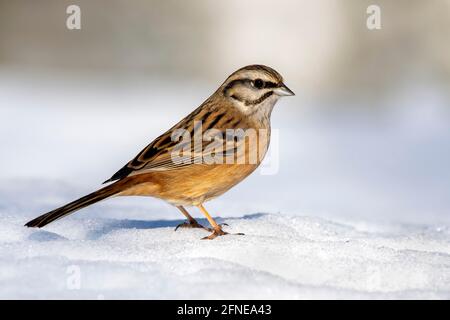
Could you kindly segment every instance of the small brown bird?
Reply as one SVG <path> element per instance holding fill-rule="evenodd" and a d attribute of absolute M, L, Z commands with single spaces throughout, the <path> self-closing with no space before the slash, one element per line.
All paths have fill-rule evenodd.
<path fill-rule="evenodd" d="M 150 196 L 162 199 L 176 206 L 186 217 L 188 221 L 176 227 L 199 228 L 210 230 L 212 234 L 202 239 L 212 239 L 226 234 L 203 207 L 203 203 L 221 195 L 252 173 L 260 164 L 268 148 L 270 139 L 270 118 L 273 107 L 281 96 L 295 95 L 283 82 L 281 75 L 273 69 L 262 65 L 251 65 L 240 69 L 229 76 L 219 89 L 194 111 L 143 149 L 139 154 L 104 183 L 112 183 L 90 194 L 36 218 L 25 225 L 29 227 L 41 227 L 89 205 L 113 196 Z M 184 206 L 197 206 L 206 217 L 212 228 L 203 227 L 188 213 Z"/>

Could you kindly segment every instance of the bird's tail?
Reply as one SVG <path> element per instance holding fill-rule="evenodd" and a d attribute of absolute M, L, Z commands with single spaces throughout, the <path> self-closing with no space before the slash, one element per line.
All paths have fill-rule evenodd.
<path fill-rule="evenodd" d="M 40 228 L 54 221 L 85 207 L 110 197 L 117 193 L 117 188 L 115 188 L 114 184 L 111 184 L 79 199 L 74 201 L 54 210 L 40 216 L 26 223 L 25 226 L 30 227 L 36 227 Z"/>

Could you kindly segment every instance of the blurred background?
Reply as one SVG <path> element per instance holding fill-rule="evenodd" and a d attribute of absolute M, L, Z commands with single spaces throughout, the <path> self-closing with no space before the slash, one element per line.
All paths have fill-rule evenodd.
<path fill-rule="evenodd" d="M 0 0 L 0 208 L 11 214 L 21 213 L 31 217 L 95 189 L 152 140 L 200 104 L 236 69 L 249 64 L 265 64 L 279 71 L 297 96 L 280 100 L 272 116 L 273 128 L 278 130 L 279 140 L 273 142 L 280 166 L 274 175 L 255 174 L 222 197 L 208 205 L 213 215 L 238 216 L 259 212 L 326 216 L 331 218 L 389 222 L 440 224 L 450 222 L 450 0 L 344 1 L 323 0 L 309 1 L 182 1 L 116 0 L 76 1 L 54 0 Z M 156 199 L 114 199 L 88 209 L 93 216 L 149 219 L 181 217 L 176 210 Z M 68 30 L 66 8 L 72 4 L 81 7 L 81 30 Z M 366 8 L 372 4 L 381 7 L 381 30 L 368 30 Z"/>

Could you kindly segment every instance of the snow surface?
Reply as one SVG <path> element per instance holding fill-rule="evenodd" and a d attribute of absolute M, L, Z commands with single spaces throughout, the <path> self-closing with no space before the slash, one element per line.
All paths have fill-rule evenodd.
<path fill-rule="evenodd" d="M 183 220 L 155 220 L 93 219 L 84 214 L 65 219 L 40 230 L 23 228 L 24 217 L 16 214 L 5 214 L 3 210 L 0 219 L 0 298 L 63 298 L 112 299 L 116 298 L 231 299 L 398 298 L 406 299 L 425 298 L 450 299 L 450 230 L 446 228 L 407 226 L 368 226 L 363 223 L 339 223 L 317 217 L 293 216 L 278 214 L 252 214 L 237 218 L 218 219 L 229 224 L 226 230 L 233 232 L 244 232 L 246 236 L 230 235 L 211 241 L 199 240 L 208 233 L 202 230 L 183 229 L 175 232 L 174 227 Z M 70 286 L 74 268 L 80 272 L 80 288 Z"/>
<path fill-rule="evenodd" d="M 202 230 L 173 230 L 183 216 L 174 208 L 157 199 L 135 198 L 112 199 L 95 205 L 41 229 L 28 229 L 22 225 L 36 216 L 92 191 L 133 156 L 153 138 L 177 121 L 214 89 L 196 84 L 179 86 L 179 100 L 175 100 L 167 87 L 150 91 L 155 86 L 140 79 L 130 85 L 83 81 L 51 80 L 41 76 L 2 73 L 0 77 L 0 168 L 0 298 L 38 298 L 101 299 L 124 298 L 207 298 L 211 299 L 242 298 L 294 299 L 301 298 L 433 298 L 450 299 L 450 150 L 450 131 L 447 102 L 438 92 L 423 90 L 408 90 L 390 103 L 388 115 L 369 116 L 357 108 L 347 113 L 337 112 L 332 108 L 320 108 L 301 99 L 301 93 L 294 99 L 281 101 L 273 116 L 274 128 L 279 129 L 279 170 L 271 176 L 257 172 L 223 196 L 206 204 L 212 215 L 229 224 L 228 232 L 244 232 L 245 236 L 225 236 L 209 242 L 199 240 L 208 233 Z M 164 106 L 164 112 L 155 112 L 155 106 Z M 193 216 L 202 217 L 198 211 L 192 210 Z M 78 278 L 80 287 L 73 286 Z"/>

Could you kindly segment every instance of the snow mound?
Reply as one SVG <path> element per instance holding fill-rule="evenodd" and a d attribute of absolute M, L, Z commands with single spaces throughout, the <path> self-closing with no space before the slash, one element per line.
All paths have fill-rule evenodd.
<path fill-rule="evenodd" d="M 230 232 L 244 232 L 245 236 L 231 235 L 220 237 L 212 241 L 199 240 L 208 233 L 203 230 L 182 229 L 174 233 L 174 227 L 183 220 L 140 220 L 89 218 L 85 215 L 76 215 L 57 222 L 43 229 L 29 229 L 22 226 L 29 218 L 0 209 L 0 298 L 23 298 L 114 299 L 118 298 L 181 299 L 270 299 L 361 298 L 427 298 L 450 299 L 450 230 L 444 226 L 370 225 L 348 221 L 334 222 L 322 218 L 303 216 L 288 216 L 280 214 L 254 214 L 236 218 L 218 219 L 230 225 L 225 229 Z"/>

